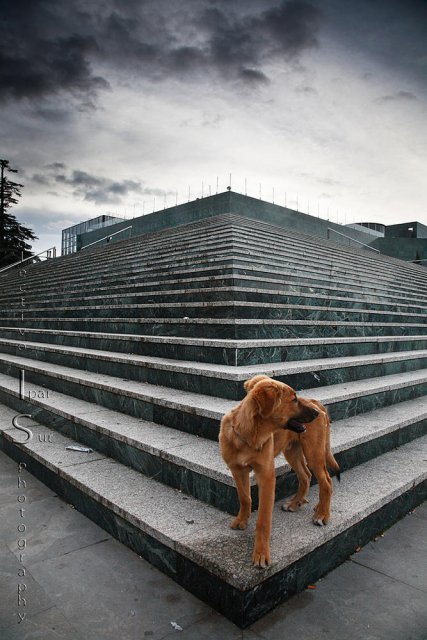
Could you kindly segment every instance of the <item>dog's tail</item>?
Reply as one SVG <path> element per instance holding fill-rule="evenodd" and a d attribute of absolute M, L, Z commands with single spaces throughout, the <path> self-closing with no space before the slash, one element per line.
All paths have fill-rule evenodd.
<path fill-rule="evenodd" d="M 327 429 L 326 452 L 326 458 L 327 466 L 335 472 L 339 483 L 341 479 L 340 476 L 340 467 L 332 453 L 330 443 L 330 421 L 329 416 L 327 413 L 328 418 L 327 423 Z"/>
<path fill-rule="evenodd" d="M 330 442 L 330 426 L 331 422 L 329 414 L 326 408 L 322 404 L 318 402 L 318 406 L 323 410 L 326 416 L 326 448 L 325 455 L 327 467 L 334 471 L 339 482 L 340 482 L 340 467 L 332 453 Z"/>

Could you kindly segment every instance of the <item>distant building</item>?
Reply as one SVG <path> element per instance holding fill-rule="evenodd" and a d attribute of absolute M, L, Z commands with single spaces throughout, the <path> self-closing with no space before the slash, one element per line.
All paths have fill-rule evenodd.
<path fill-rule="evenodd" d="M 394 224 L 386 226 L 385 237 L 392 238 L 427 238 L 427 226 L 419 222 L 415 221 L 414 222 Z"/>
<path fill-rule="evenodd" d="M 62 230 L 62 240 L 61 255 L 67 255 L 76 252 L 79 248 L 77 245 L 77 238 L 80 234 L 92 231 L 115 224 L 115 223 L 122 222 L 124 218 L 116 217 L 108 215 L 102 215 Z"/>
<path fill-rule="evenodd" d="M 384 224 L 373 222 L 360 222 L 356 223 L 351 223 L 344 226 L 358 230 L 363 231 L 377 237 L 384 237 L 386 228 Z"/>

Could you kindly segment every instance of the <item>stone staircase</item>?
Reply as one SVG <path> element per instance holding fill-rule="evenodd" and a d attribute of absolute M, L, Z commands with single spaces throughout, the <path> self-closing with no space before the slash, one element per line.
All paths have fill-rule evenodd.
<path fill-rule="evenodd" d="M 426 268 L 287 230 L 234 214 L 225 214 L 50 261 L 0 275 L 0 356 L 1 448 L 102 527 L 243 628 L 282 601 L 319 578 L 425 498 L 426 481 L 427 381 L 427 285 Z M 276 503 L 272 537 L 273 564 L 265 571 L 250 567 L 255 519 L 244 533 L 230 530 L 230 514 L 237 512 L 237 497 L 231 475 L 220 458 L 217 441 L 220 419 L 243 395 L 243 381 L 264 372 L 325 403 L 332 417 L 332 448 L 343 472 L 340 485 L 334 480 L 333 518 L 326 528 L 311 525 L 311 506 L 293 514 L 279 510 L 283 499 L 295 490 L 295 478 L 284 459 L 277 459 Z M 19 423 L 32 430 L 33 437 L 23 444 L 26 434 L 11 425 L 17 414 L 27 414 Z M 65 447 L 77 443 L 92 447 L 93 453 L 76 452 Z M 257 489 L 252 478 L 253 502 L 257 509 Z"/>

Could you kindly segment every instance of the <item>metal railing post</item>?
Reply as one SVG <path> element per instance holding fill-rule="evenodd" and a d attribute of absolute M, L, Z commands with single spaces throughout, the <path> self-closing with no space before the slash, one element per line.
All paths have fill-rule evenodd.
<path fill-rule="evenodd" d="M 7 270 L 25 262 L 29 260 L 31 260 L 45 254 L 47 259 L 51 257 L 50 252 L 54 251 L 55 253 L 55 258 L 56 256 L 56 247 L 51 247 L 50 249 L 44 250 L 38 253 L 33 255 L 26 258 L 23 257 L 24 253 L 22 251 L 21 254 L 21 260 L 19 260 L 12 264 L 7 266 L 0 269 L 0 273 L 1 273 Z"/>

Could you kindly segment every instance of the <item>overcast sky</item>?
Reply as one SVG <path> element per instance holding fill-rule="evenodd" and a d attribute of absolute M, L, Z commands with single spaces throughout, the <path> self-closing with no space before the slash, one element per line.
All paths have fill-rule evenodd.
<path fill-rule="evenodd" d="M 0 57 L 1 138 L 0 157 L 9 159 L 24 186 L 22 200 L 13 210 L 19 221 L 32 227 L 40 239 L 35 246 L 39 250 L 60 242 L 60 229 L 106 212 L 131 217 L 183 201 L 205 194 L 226 190 L 230 174 L 233 189 L 253 196 L 275 201 L 305 211 L 342 222 L 369 220 L 387 223 L 417 220 L 427 223 L 426 192 L 427 160 L 427 0 L 83 0 L 1 0 Z"/>

